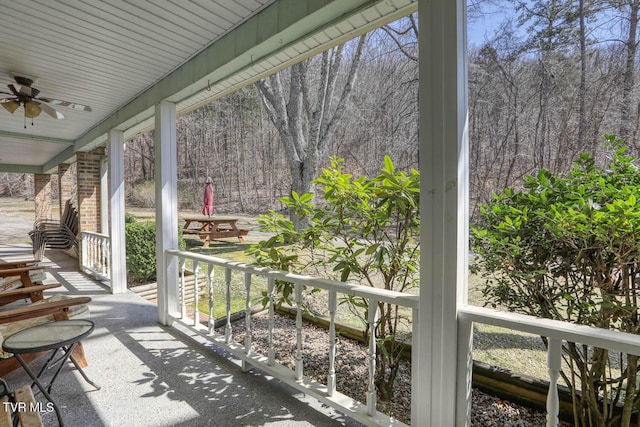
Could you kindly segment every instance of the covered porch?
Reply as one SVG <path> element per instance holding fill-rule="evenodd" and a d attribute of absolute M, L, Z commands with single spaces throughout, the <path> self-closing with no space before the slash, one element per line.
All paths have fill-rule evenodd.
<path fill-rule="evenodd" d="M 59 282 L 64 286 L 48 292 L 91 297 L 91 318 L 96 324 L 96 330 L 83 342 L 89 364 L 85 371 L 102 389 L 96 390 L 84 381 L 77 371 L 67 368 L 55 383 L 52 394 L 61 408 L 66 426 L 118 426 L 125 425 L 168 426 L 257 425 L 355 426 L 360 424 L 283 383 L 259 371 L 243 372 L 238 360 L 232 360 L 220 350 L 185 328 L 165 327 L 157 322 L 157 306 L 134 293 L 112 294 L 108 288 L 78 270 L 77 260 L 60 251 L 48 250 L 42 264 L 48 271 L 48 282 Z M 31 252 L 29 243 L 0 244 L 0 260 L 6 261 L 30 258 Z M 25 384 L 29 379 L 21 368 L 4 377 L 12 388 Z M 54 412 L 41 412 L 45 425 L 57 425 Z M 0 242 L 7 235 L 0 230 Z M 45 358 L 41 358 L 33 364 L 41 365 Z"/>
<path fill-rule="evenodd" d="M 561 343 L 566 340 L 640 354 L 639 337 L 467 306 L 468 244 L 468 154 L 465 0 L 219 0 L 204 7 L 201 3 L 147 2 L 141 5 L 115 0 L 78 3 L 75 8 L 61 3 L 12 2 L 0 0 L 6 20 L 0 32 L 4 44 L 0 61 L 3 85 L 18 76 L 41 77 L 36 86 L 44 95 L 65 97 L 94 107 L 93 114 L 72 110 L 63 121 L 37 116 L 29 127 L 21 110 L 0 120 L 0 171 L 35 174 L 37 218 L 47 216 L 48 177 L 55 173 L 64 178 L 70 163 L 79 164 L 78 195 L 81 233 L 96 236 L 111 286 L 100 286 L 74 268 L 58 271 L 68 276 L 68 292 L 92 295 L 92 316 L 99 326 L 86 343 L 91 365 L 86 372 L 104 388 L 98 394 L 71 375 L 66 378 L 79 383 L 68 390 L 66 415 L 69 425 L 90 425 L 92 416 L 99 425 L 120 425 L 143 419 L 151 425 L 224 425 L 252 425 L 279 424 L 341 425 L 346 415 L 327 415 L 315 409 L 319 405 L 300 401 L 294 396 L 310 395 L 367 425 L 400 425 L 377 411 L 372 356 L 367 363 L 371 373 L 366 400 L 356 403 L 335 392 L 335 368 L 328 368 L 327 387 L 305 381 L 303 357 L 296 358 L 295 370 L 275 366 L 273 356 L 253 354 L 250 340 L 242 345 L 230 342 L 231 329 L 205 343 L 223 350 L 194 351 L 190 339 L 204 339 L 209 330 L 186 316 L 181 265 L 185 262 L 198 263 L 228 284 L 231 274 L 245 274 L 248 290 L 254 277 L 265 276 L 271 293 L 275 279 L 290 280 L 300 291 L 305 285 L 317 286 L 330 293 L 330 312 L 339 293 L 401 305 L 412 312 L 412 383 L 412 426 L 464 426 L 470 424 L 472 333 L 474 321 L 538 334 L 549 338 L 549 371 L 548 426 L 558 425 L 558 400 L 556 384 L 559 375 Z M 420 296 L 410 296 L 354 285 L 260 269 L 177 250 L 176 117 L 306 58 L 415 11 L 419 10 L 421 222 Z M 123 158 L 125 140 L 153 128 L 155 141 L 155 168 L 158 299 L 157 307 L 127 292 L 124 244 L 124 191 Z M 265 374 L 239 374 L 251 364 L 287 383 L 286 387 Z M 301 349 L 304 335 L 300 320 L 294 344 Z M 241 368 L 227 360 L 229 354 L 242 361 Z M 327 355 L 330 366 L 336 353 L 330 346 Z M 375 352 L 376 337 L 371 338 L 369 353 Z M 86 261 L 86 244 L 80 251 L 81 262 Z M 376 314 L 372 309 L 368 322 L 374 322 Z M 35 25 L 39 32 L 24 32 Z"/>

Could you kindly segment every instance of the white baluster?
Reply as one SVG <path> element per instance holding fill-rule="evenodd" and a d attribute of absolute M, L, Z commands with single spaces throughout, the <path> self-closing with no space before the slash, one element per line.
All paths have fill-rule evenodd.
<path fill-rule="evenodd" d="M 111 248 L 111 244 L 109 239 L 105 239 L 105 263 L 106 261 L 105 268 L 105 275 L 110 279 L 111 279 L 110 275 L 111 263 Z"/>
<path fill-rule="evenodd" d="M 97 273 L 100 272 L 100 265 L 98 259 L 99 259 L 98 255 L 98 251 L 97 236 L 93 235 L 91 241 L 91 248 L 92 256 L 91 254 L 92 262 L 93 271 Z"/>
<path fill-rule="evenodd" d="M 211 334 L 214 332 L 215 318 L 214 307 L 213 288 L 214 272 L 214 268 L 213 264 L 209 263 L 208 266 L 208 303 L 209 307 L 208 326 L 208 333 Z"/>
<path fill-rule="evenodd" d="M 194 293 L 193 300 L 194 307 L 193 320 L 193 326 L 196 327 L 199 325 L 199 311 L 198 307 L 199 299 L 198 293 L 199 283 L 199 275 L 201 268 L 198 262 L 194 261 L 194 278 L 193 289 Z"/>
<path fill-rule="evenodd" d="M 86 252 L 86 257 L 83 261 L 86 268 L 90 270 L 91 270 L 92 266 L 91 247 L 91 235 L 87 235 L 84 244 L 85 242 L 85 247 L 83 248 L 83 252 Z"/>
<path fill-rule="evenodd" d="M 268 332 L 268 365 L 272 367 L 275 363 L 275 352 L 273 335 L 274 331 L 275 321 L 275 304 L 274 299 L 275 279 L 269 276 L 268 281 L 268 291 L 269 307 Z"/>
<path fill-rule="evenodd" d="M 546 424 L 547 427 L 557 427 L 559 424 L 559 399 L 557 383 L 561 367 L 561 362 L 562 340 L 555 338 L 548 338 L 548 355 L 547 359 L 549 378 L 549 389 L 547 397 L 546 407 L 547 411 Z"/>
<path fill-rule="evenodd" d="M 332 397 L 336 389 L 336 375 L 335 366 L 336 344 L 335 316 L 337 305 L 337 295 L 336 291 L 329 291 L 329 296 L 328 307 L 330 320 L 329 333 L 329 369 L 327 381 L 327 394 Z"/>
<path fill-rule="evenodd" d="M 378 312 L 378 302 L 371 298 L 368 305 L 368 318 L 369 332 L 370 336 L 368 353 L 369 361 L 369 370 L 368 387 L 366 395 L 367 397 L 367 415 L 372 416 L 376 415 L 377 397 L 375 386 L 376 352 L 376 342 L 375 329 Z"/>
<path fill-rule="evenodd" d="M 303 332 L 302 311 L 302 285 L 296 282 L 295 287 L 296 316 L 296 341 L 295 364 L 296 380 L 301 381 L 303 374 L 303 366 L 302 343 Z"/>
<path fill-rule="evenodd" d="M 99 236 L 94 236 L 93 243 L 92 243 L 94 255 L 94 267 L 95 271 L 97 274 L 101 274 L 102 270 L 102 265 L 100 261 L 101 254 L 100 245 L 101 240 Z"/>
<path fill-rule="evenodd" d="M 89 254 L 89 265 L 92 271 L 94 272 L 96 271 L 95 254 L 95 236 L 91 235 L 90 237 L 89 235 L 89 248 L 88 246 Z"/>
<path fill-rule="evenodd" d="M 104 238 L 101 236 L 96 235 L 94 243 L 95 261 L 95 272 L 97 276 L 104 276 L 103 269 L 104 269 L 103 264 L 104 266 L 103 259 L 103 251 L 102 246 Z"/>
<path fill-rule="evenodd" d="M 247 356 L 251 354 L 252 339 L 251 341 L 251 292 L 252 276 L 250 272 L 245 272 L 245 287 L 246 291 L 245 312 L 245 330 L 244 351 Z M 249 370 L 250 366 L 244 359 L 242 362 L 242 370 L 245 372 Z"/>
<path fill-rule="evenodd" d="M 185 280 L 186 258 L 180 258 L 180 285 L 181 297 L 180 301 L 181 305 L 181 318 L 186 320 L 186 315 L 185 292 Z"/>
<path fill-rule="evenodd" d="M 93 257 L 93 261 L 94 271 L 96 275 L 101 274 L 101 271 L 100 254 L 101 256 L 99 242 L 100 244 L 100 239 L 98 236 L 94 236 L 93 239 L 92 245 Z"/>
<path fill-rule="evenodd" d="M 231 315 L 231 287 L 232 271 L 229 267 L 225 269 L 226 295 L 226 315 L 225 338 L 225 342 L 228 344 L 231 340 L 232 336 Z"/>
<path fill-rule="evenodd" d="M 87 241 L 88 237 L 86 233 L 82 233 L 82 263 L 85 268 L 88 266 L 88 256 Z"/>
<path fill-rule="evenodd" d="M 89 261 L 89 265 L 92 270 L 95 270 L 95 236 L 91 235 L 90 234 L 88 241 L 88 247 L 89 255 L 88 253 Z"/>

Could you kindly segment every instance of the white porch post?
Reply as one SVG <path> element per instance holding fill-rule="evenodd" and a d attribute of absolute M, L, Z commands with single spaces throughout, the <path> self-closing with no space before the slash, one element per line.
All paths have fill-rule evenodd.
<path fill-rule="evenodd" d="M 469 328 L 458 332 L 457 307 L 466 301 L 467 259 L 468 253 L 468 171 L 466 21 L 464 0 L 419 0 L 420 23 L 419 44 L 419 75 L 421 202 L 422 234 L 420 309 L 418 322 L 418 337 L 419 359 L 413 396 L 420 400 L 414 403 L 412 424 L 423 426 L 463 426 L 467 424 L 466 413 L 469 379 L 466 372 L 457 372 L 464 362 L 470 342 Z M 463 337 L 458 338 L 460 332 L 467 334 Z M 462 356 L 455 358 L 460 350 Z"/>
<path fill-rule="evenodd" d="M 103 160 L 100 165 L 101 170 L 100 173 L 100 201 L 101 221 L 100 232 L 104 234 L 109 234 L 109 199 L 110 201 L 109 186 L 109 157 Z"/>
<path fill-rule="evenodd" d="M 168 313 L 173 312 L 177 309 L 178 295 L 178 286 L 177 281 L 178 273 L 177 260 L 173 259 L 168 265 L 165 250 L 178 248 L 177 187 L 177 155 L 176 132 L 176 109 L 175 104 L 164 101 L 155 106 L 155 130 L 154 134 L 155 168 L 156 224 L 158 303 L 158 310 L 159 322 L 165 325 L 171 324 Z"/>
<path fill-rule="evenodd" d="M 126 264 L 125 239 L 124 219 L 125 205 L 124 170 L 124 136 L 122 131 L 112 130 L 108 136 L 108 157 L 109 165 L 108 169 L 109 193 L 109 208 L 107 209 L 109 217 L 110 253 L 111 258 L 110 275 L 112 294 L 123 293 L 127 291 Z M 102 205 L 102 213 L 106 215 L 104 207 Z"/>

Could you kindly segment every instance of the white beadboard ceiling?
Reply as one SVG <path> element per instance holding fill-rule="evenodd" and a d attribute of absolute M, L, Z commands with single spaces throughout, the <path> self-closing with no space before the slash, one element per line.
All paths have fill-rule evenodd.
<path fill-rule="evenodd" d="M 73 161 L 76 152 L 90 149 L 105 144 L 109 129 L 123 130 L 127 139 L 153 127 L 153 106 L 164 100 L 177 103 L 178 114 L 183 114 L 293 63 L 416 10 L 418 0 L 77 0 L 0 0 L 0 91 L 7 92 L 14 75 L 32 78 L 41 96 L 92 106 L 91 113 L 55 105 L 65 118 L 57 120 L 44 113 L 34 119 L 25 119 L 22 106 L 12 114 L 0 107 L 0 172 L 48 173 L 54 171 L 58 164 Z"/>

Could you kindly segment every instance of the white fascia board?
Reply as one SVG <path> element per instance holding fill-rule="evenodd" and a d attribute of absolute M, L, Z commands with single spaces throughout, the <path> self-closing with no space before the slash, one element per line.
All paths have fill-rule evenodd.
<path fill-rule="evenodd" d="M 285 47 L 362 11 L 384 2 L 379 0 L 277 0 L 203 50 L 99 124 L 90 130 L 76 141 L 75 149 L 80 150 L 112 129 L 127 130 L 122 128 L 141 123 L 153 117 L 153 107 L 164 100 L 177 102 L 205 91 L 209 80 L 219 81 L 251 66 L 255 60 L 267 57 L 281 50 Z M 129 122 L 134 117 L 136 124 Z M 413 0 L 406 0 L 410 5 Z"/>

